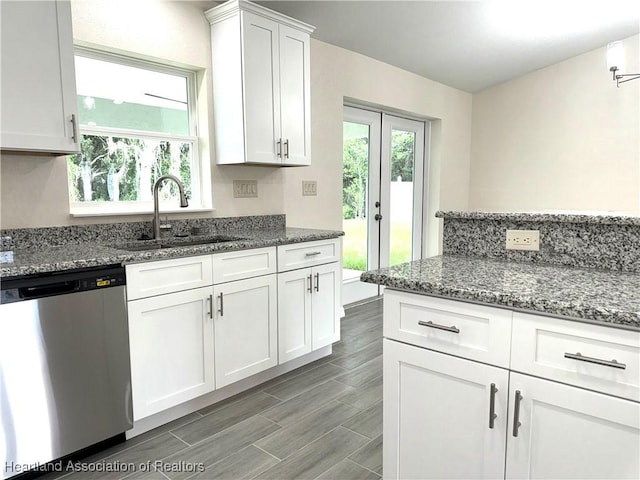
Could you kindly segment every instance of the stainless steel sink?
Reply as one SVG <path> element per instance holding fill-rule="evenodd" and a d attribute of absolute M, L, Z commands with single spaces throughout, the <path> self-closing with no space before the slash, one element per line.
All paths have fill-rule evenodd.
<path fill-rule="evenodd" d="M 216 235 L 214 236 L 202 237 L 195 239 L 183 238 L 177 237 L 168 239 L 154 240 L 141 240 L 117 245 L 116 248 L 129 251 L 141 251 L 180 247 L 203 245 L 243 240 L 243 237 L 238 237 L 222 235 Z"/>

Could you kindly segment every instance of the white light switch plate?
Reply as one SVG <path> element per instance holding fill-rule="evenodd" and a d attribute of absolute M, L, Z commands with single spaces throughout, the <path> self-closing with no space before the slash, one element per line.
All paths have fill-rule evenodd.
<path fill-rule="evenodd" d="M 302 184 L 302 192 L 303 196 L 316 196 L 317 194 L 317 181 L 303 181 Z"/>
<path fill-rule="evenodd" d="M 539 251 L 539 245 L 540 241 L 539 230 L 506 230 L 506 250 L 516 250 Z"/>
<path fill-rule="evenodd" d="M 233 186 L 234 198 L 249 198 L 258 197 L 258 188 L 256 180 L 233 180 Z"/>

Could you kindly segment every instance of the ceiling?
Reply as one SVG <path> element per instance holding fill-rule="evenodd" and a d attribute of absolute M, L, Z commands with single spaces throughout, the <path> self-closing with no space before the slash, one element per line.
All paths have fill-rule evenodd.
<path fill-rule="evenodd" d="M 306 0 L 302 1 L 261 1 L 255 2 L 317 27 L 311 37 L 368 56 L 464 91 L 475 92 L 605 45 L 612 41 L 624 39 L 640 32 L 640 3 L 636 0 L 491 0 L 469 1 L 330 1 Z M 603 70 L 607 65 L 603 57 Z"/>

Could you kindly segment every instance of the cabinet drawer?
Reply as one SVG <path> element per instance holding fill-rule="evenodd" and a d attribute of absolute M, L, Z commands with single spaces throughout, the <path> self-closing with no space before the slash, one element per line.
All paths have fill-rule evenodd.
<path fill-rule="evenodd" d="M 127 299 L 131 300 L 206 286 L 212 284 L 212 264 L 211 255 L 189 257 L 157 261 L 126 266 L 127 286 Z"/>
<path fill-rule="evenodd" d="M 513 370 L 638 401 L 640 400 L 640 332 L 629 331 L 615 328 L 516 312 L 513 317 L 513 350 L 511 366 Z"/>
<path fill-rule="evenodd" d="M 276 273 L 276 247 L 268 247 L 257 249 L 222 253 L 213 255 L 213 278 L 214 284 L 216 284 L 259 276 Z"/>
<path fill-rule="evenodd" d="M 477 305 L 386 289 L 384 296 L 384 336 L 407 343 L 505 368 L 509 368 L 511 325 L 512 311 Z"/>
<path fill-rule="evenodd" d="M 291 244 L 278 246 L 278 271 L 282 272 L 331 262 L 340 260 L 341 254 L 341 238 Z"/>

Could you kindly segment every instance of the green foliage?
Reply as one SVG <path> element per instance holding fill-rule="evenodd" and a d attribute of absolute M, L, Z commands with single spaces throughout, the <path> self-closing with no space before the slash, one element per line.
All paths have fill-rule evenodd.
<path fill-rule="evenodd" d="M 394 181 L 399 177 L 404 181 L 413 181 L 413 174 L 415 147 L 415 134 L 412 132 L 393 130 L 392 135 L 392 153 L 391 180 Z"/>
<path fill-rule="evenodd" d="M 343 214 L 345 219 L 362 218 L 366 217 L 366 202 L 368 167 L 368 137 L 345 139 L 343 146 Z"/>
<path fill-rule="evenodd" d="M 81 135 L 81 153 L 68 157 L 68 170 L 71 201 L 136 201 L 143 198 L 143 190 L 150 189 L 146 193 L 147 199 L 151 194 L 150 190 L 157 177 L 170 173 L 180 177 L 184 185 L 187 197 L 191 199 L 191 143 L 160 141 L 150 141 L 137 138 L 90 135 Z M 162 187 L 164 196 L 178 196 L 177 186 L 172 183 Z M 141 171 L 150 158 L 150 181 L 145 182 L 141 181 Z"/>

